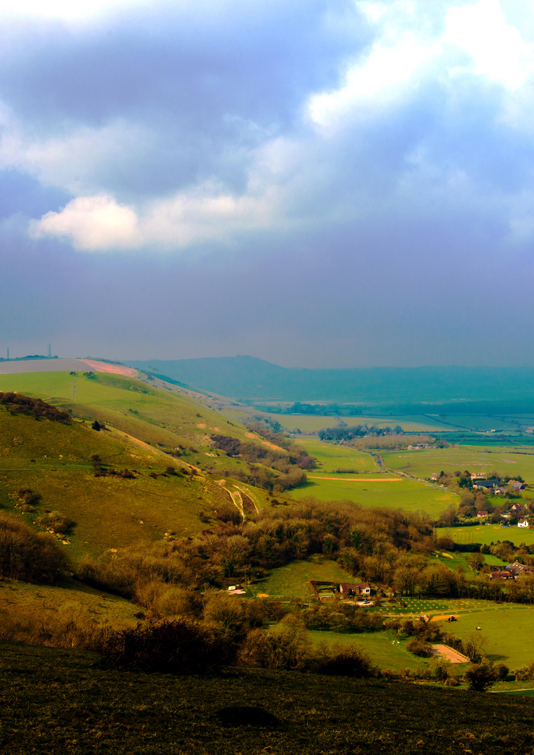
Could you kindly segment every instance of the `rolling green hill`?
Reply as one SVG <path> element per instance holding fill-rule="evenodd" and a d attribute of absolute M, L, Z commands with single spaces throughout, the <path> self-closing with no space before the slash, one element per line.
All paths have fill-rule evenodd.
<path fill-rule="evenodd" d="M 201 531 L 214 511 L 234 507 L 239 503 L 229 495 L 237 490 L 231 479 L 224 479 L 216 473 L 245 467 L 244 463 L 213 448 L 209 436 L 217 431 L 246 441 L 247 431 L 191 399 L 149 386 L 139 381 L 119 376 L 99 375 L 89 377 L 64 373 L 32 373 L 0 376 L 0 391 L 12 391 L 40 397 L 57 406 L 72 412 L 73 418 L 68 424 L 0 411 L 0 509 L 33 525 L 48 512 L 57 512 L 75 523 L 67 532 L 58 537 L 75 559 L 85 552 L 93 553 L 159 539 L 171 532 L 188 535 Z M 22 511 L 14 493 L 23 486 L 42 496 L 34 510 Z M 254 505 L 260 509 L 267 499 L 267 492 L 239 483 L 240 491 L 247 491 Z M 94 431 L 91 426 L 94 419 L 105 424 L 106 430 Z M 132 475 L 110 474 L 127 469 Z M 76 403 L 72 398 L 74 380 L 76 384 Z"/>

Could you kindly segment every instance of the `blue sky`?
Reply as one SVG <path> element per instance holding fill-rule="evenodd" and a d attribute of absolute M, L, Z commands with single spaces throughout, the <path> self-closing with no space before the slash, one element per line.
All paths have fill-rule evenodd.
<path fill-rule="evenodd" d="M 0 251 L 3 274 L 0 301 L 0 353 L 9 345 L 13 355 L 44 350 L 50 340 L 59 355 L 162 359 L 249 354 L 288 366 L 325 367 L 444 364 L 534 364 L 533 326 L 534 240 L 534 7 L 524 0 L 447 1 L 207 0 L 165 2 L 137 0 L 62 1 L 4 0 L 0 9 Z"/>

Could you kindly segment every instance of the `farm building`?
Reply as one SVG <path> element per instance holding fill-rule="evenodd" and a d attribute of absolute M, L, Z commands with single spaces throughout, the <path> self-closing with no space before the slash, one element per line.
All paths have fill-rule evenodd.
<path fill-rule="evenodd" d="M 489 480 L 480 480 L 476 481 L 473 485 L 474 488 L 484 490 L 498 488 L 500 487 L 500 481 L 496 479 Z"/>
<path fill-rule="evenodd" d="M 523 519 L 518 522 L 518 527 L 525 528 L 529 528 L 529 523 L 528 519 Z"/>
<path fill-rule="evenodd" d="M 329 599 L 337 595 L 344 598 L 362 597 L 366 598 L 371 595 L 372 589 L 370 583 L 338 583 L 327 581 L 311 580 L 309 583 L 315 596 L 321 600 L 326 598 Z"/>
<path fill-rule="evenodd" d="M 362 595 L 367 596 L 371 595 L 371 587 L 369 583 L 361 583 L 357 584 L 345 583 L 341 583 L 339 586 L 339 591 L 344 595 L 348 595 L 349 597 L 360 596 Z"/>

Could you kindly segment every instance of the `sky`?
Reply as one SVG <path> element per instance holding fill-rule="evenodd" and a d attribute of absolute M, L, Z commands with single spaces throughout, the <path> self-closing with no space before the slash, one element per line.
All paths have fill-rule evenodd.
<path fill-rule="evenodd" d="M 94 0 L 1 0 L 0 19 L 0 356 L 45 353 L 48 342 L 59 356 L 93 356 L 114 359 L 174 359 L 249 354 L 288 367 L 347 367 L 444 365 L 534 365 L 534 7 L 530 0 L 389 0 Z"/>

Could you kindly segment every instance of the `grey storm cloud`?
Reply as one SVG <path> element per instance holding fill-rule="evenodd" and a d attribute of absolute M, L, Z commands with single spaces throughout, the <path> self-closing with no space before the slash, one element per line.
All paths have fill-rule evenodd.
<path fill-rule="evenodd" d="M 0 302 L 0 341 L 33 344 L 32 338 L 54 338 L 67 353 L 79 349 L 125 358 L 197 356 L 249 353 L 286 364 L 319 365 L 494 363 L 534 362 L 534 349 L 528 345 L 533 277 L 534 197 L 532 117 L 534 113 L 534 10 L 521 0 L 512 8 L 501 0 L 384 2 L 206 0 L 198 4 L 108 0 L 87 4 L 87 17 L 73 18 L 52 1 L 44 16 L 32 0 L 22 0 L 0 18 L 0 255 L 7 284 Z"/>

